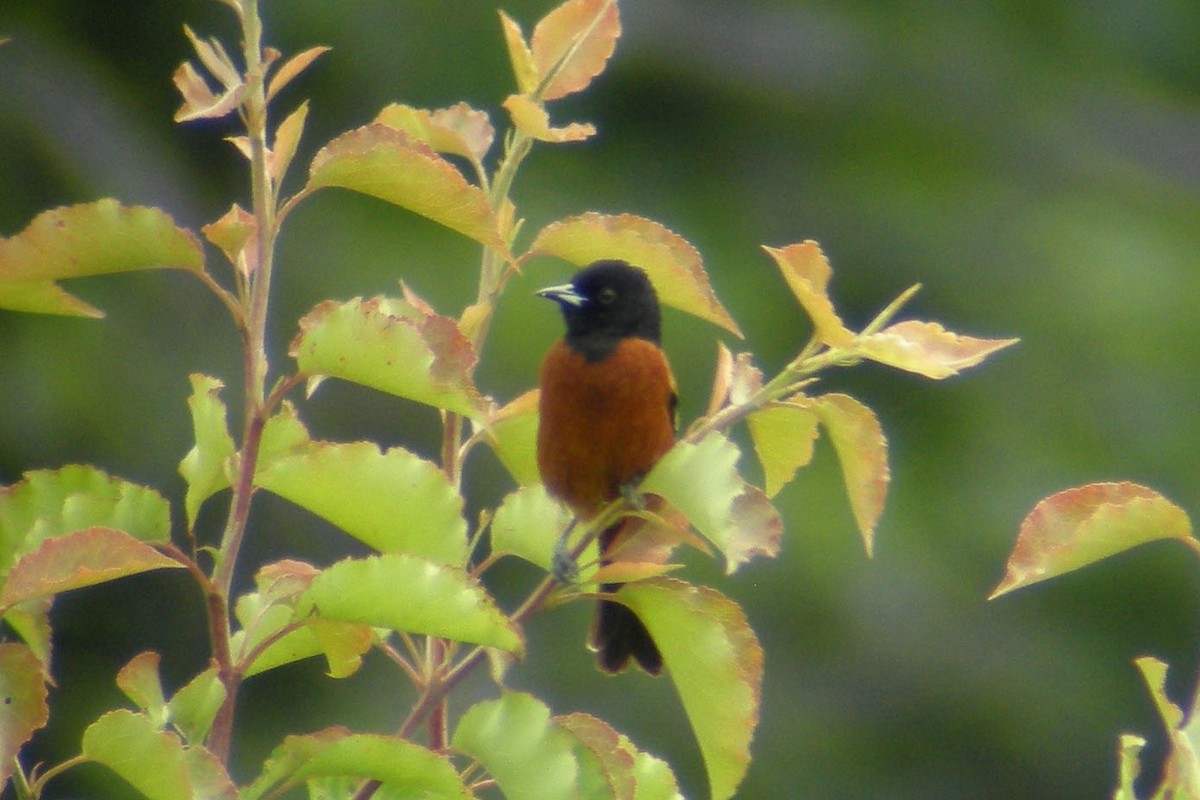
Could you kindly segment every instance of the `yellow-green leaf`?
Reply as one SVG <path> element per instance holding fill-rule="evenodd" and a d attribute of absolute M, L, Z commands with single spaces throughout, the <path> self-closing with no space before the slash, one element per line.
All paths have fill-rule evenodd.
<path fill-rule="evenodd" d="M 749 746 L 758 723 L 763 669 L 763 652 L 740 606 L 711 588 L 693 586 L 667 577 L 626 585 L 615 597 L 637 613 L 662 653 L 665 667 L 676 687 L 701 750 L 714 800 L 732 798 L 750 762 Z"/>
<path fill-rule="evenodd" d="M 461 102 L 448 108 L 431 111 L 398 103 L 389 104 L 378 113 L 374 121 L 403 131 L 438 151 L 464 157 L 476 164 L 480 164 L 492 145 L 495 131 L 487 114 Z"/>
<path fill-rule="evenodd" d="M 312 162 L 307 190 L 325 187 L 340 187 L 373 196 L 421 215 L 486 245 L 502 250 L 505 246 L 496 217 L 485 193 L 478 187 L 468 183 L 459 171 L 428 145 L 397 129 L 380 123 L 374 123 L 338 136 L 318 152 Z"/>
<path fill-rule="evenodd" d="M 769 405 L 748 416 L 747 423 L 755 450 L 764 471 L 766 495 L 773 498 L 781 488 L 791 481 L 797 470 L 810 462 L 818 432 L 819 418 L 812 410 L 798 403 L 783 402 Z"/>
<path fill-rule="evenodd" d="M 537 389 L 527 392 L 491 414 L 486 425 L 487 440 L 501 462 L 520 485 L 538 484 L 540 477 L 536 456 L 536 440 L 538 424 L 538 401 L 539 393 Z"/>
<path fill-rule="evenodd" d="M 454 320 L 398 299 L 377 297 L 369 299 L 356 298 L 344 303 L 329 301 L 319 304 L 299 322 L 300 330 L 289 350 L 302 372 L 312 376 L 335 377 L 476 419 L 482 415 L 482 402 L 470 376 L 477 358 L 473 347 Z"/>
<path fill-rule="evenodd" d="M 526 95 L 510 95 L 503 103 L 504 108 L 509 111 L 514 127 L 526 135 L 538 140 L 553 143 L 579 142 L 596 134 L 595 126 L 585 123 L 574 123 L 559 127 L 551 127 L 549 113 Z"/>
<path fill-rule="evenodd" d="M 775 260 L 794 295 L 811 318 L 818 338 L 821 342 L 831 347 L 842 347 L 850 345 L 855 335 L 846 327 L 837 313 L 828 295 L 828 284 L 832 274 L 831 266 L 817 243 L 811 240 L 778 248 L 764 246 L 764 250 Z"/>
<path fill-rule="evenodd" d="M 529 250 L 529 255 L 553 255 L 578 266 L 584 266 L 598 260 L 619 258 L 645 270 L 664 304 L 709 321 L 741 337 L 741 331 L 714 294 L 697 250 L 682 237 L 654 221 L 629 214 L 613 216 L 590 212 L 549 224 L 539 232 Z"/>
<path fill-rule="evenodd" d="M 538 80 L 537 68 L 534 64 L 533 57 L 519 25 L 503 11 L 498 11 L 500 18 L 506 45 L 518 90 L 523 93 L 533 92 L 537 86 Z"/>
<path fill-rule="evenodd" d="M 886 439 L 878 419 L 872 410 L 853 398 L 842 394 L 827 394 L 814 399 L 809 406 L 818 417 L 828 433 L 837 453 L 851 507 L 868 555 L 873 552 L 874 533 L 884 508 L 890 476 L 888 465 Z"/>
<path fill-rule="evenodd" d="M 977 365 L 985 358 L 993 353 L 1016 343 L 1019 339 L 983 339 L 960 335 L 947 330 L 939 323 L 910 320 L 897 323 L 877 333 L 859 337 L 853 345 L 855 351 L 868 359 L 934 379 L 941 379 L 955 375 L 963 370 Z"/>
<path fill-rule="evenodd" d="M 0 239 L 0 308 L 46 313 L 100 316 L 99 312 L 58 288 L 55 282 L 63 279 L 159 268 L 175 268 L 196 271 L 203 269 L 203 256 L 199 242 L 191 232 L 176 226 L 168 215 L 156 208 L 123 206 L 110 198 L 91 203 L 55 209 L 39 214 L 24 230 L 12 237 Z"/>
<path fill-rule="evenodd" d="M 194 393 L 188 399 L 195 443 L 180 463 L 179 471 L 188 484 L 185 505 L 189 526 L 194 526 L 201 504 L 215 493 L 230 486 L 225 464 L 237 450 L 228 429 L 226 408 L 219 394 L 224 385 L 217 379 L 193 373 L 190 377 Z"/>

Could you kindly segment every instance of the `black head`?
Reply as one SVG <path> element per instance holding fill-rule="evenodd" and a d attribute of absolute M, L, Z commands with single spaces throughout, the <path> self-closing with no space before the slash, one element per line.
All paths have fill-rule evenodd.
<path fill-rule="evenodd" d="M 631 337 L 642 338 L 658 344 L 661 339 L 660 312 L 656 293 L 644 271 L 623 261 L 608 260 L 596 262 L 578 272 L 570 283 L 541 289 L 537 295 L 559 302 L 567 328 L 566 343 L 591 360 L 598 360 L 612 351 L 621 339 Z"/>

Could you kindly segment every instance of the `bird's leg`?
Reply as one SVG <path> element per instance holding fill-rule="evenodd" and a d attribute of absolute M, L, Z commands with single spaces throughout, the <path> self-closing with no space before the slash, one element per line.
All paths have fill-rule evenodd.
<path fill-rule="evenodd" d="M 577 523 L 577 518 L 572 518 L 571 522 L 567 525 L 555 544 L 552 557 L 552 573 L 557 581 L 564 583 L 574 583 L 578 575 L 578 565 L 568 546 L 569 538 Z"/>
<path fill-rule="evenodd" d="M 641 476 L 620 486 L 620 492 L 622 497 L 630 507 L 638 511 L 643 511 L 647 508 L 644 496 L 638 491 L 638 487 L 641 481 Z"/>

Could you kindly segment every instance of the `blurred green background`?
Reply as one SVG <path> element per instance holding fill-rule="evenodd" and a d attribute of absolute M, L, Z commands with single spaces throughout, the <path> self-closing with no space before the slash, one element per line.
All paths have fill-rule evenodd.
<path fill-rule="evenodd" d="M 529 231 L 581 210 L 638 213 L 663 222 L 699 247 L 719 295 L 748 335 L 741 344 L 711 326 L 668 311 L 665 340 L 680 377 L 685 422 L 704 408 L 716 339 L 754 352 L 765 370 L 779 369 L 806 339 L 810 328 L 759 245 L 818 239 L 835 267 L 833 294 L 849 324 L 859 325 L 911 283 L 925 284 L 907 313 L 977 335 L 1023 339 L 967 376 L 937 383 L 869 366 L 826 377 L 819 388 L 849 392 L 876 409 L 890 440 L 893 485 L 872 561 L 863 555 L 829 446 L 778 499 L 787 521 L 783 555 L 723 579 L 712 564 L 691 570 L 743 603 L 767 650 L 764 709 L 742 798 L 1097 798 L 1112 791 L 1117 732 L 1131 730 L 1162 741 L 1131 658 L 1151 652 L 1175 664 L 1174 688 L 1186 695 L 1195 687 L 1200 570 L 1184 548 L 1158 544 L 988 604 L 1022 517 L 1045 495 L 1087 481 L 1127 479 L 1151 485 L 1195 514 L 1200 507 L 1200 358 L 1200 59 L 1200 5 L 1187 0 L 924 3 L 625 0 L 624 35 L 608 72 L 586 93 L 555 106 L 556 121 L 592 120 L 600 136 L 582 145 L 536 150 L 514 191 Z M 0 14 L 0 128 L 0 234 L 13 235 L 44 208 L 107 197 L 163 207 L 194 229 L 246 199 L 244 169 L 223 122 L 175 126 L 172 70 L 190 53 L 181 25 L 235 42 L 232 14 L 213 0 L 5 0 Z M 76 281 L 67 288 L 109 312 L 105 322 L 0 314 L 0 484 L 28 470 L 84 461 L 183 499 L 176 465 L 190 445 L 188 373 L 221 376 L 237 398 L 237 338 L 218 302 L 187 275 L 155 274 Z M 266 2 L 267 41 L 287 53 L 322 43 L 334 49 L 278 99 L 277 115 L 311 97 L 309 127 L 292 188 L 318 144 L 366 121 L 391 100 L 436 108 L 464 100 L 494 114 L 512 86 L 493 2 Z M 452 315 L 473 297 L 475 247 L 452 234 L 371 199 L 329 191 L 300 207 L 283 232 L 272 338 L 280 365 L 297 318 L 320 299 L 395 292 L 398 277 Z M 55 723 L 36 738 L 29 760 L 57 761 L 76 752 L 83 724 L 123 701 L 112 682 L 117 668 L 140 650 L 161 649 L 166 682 L 175 687 L 204 666 L 203 614 L 195 591 L 177 576 L 150 576 L 65 596 L 56 605 Z M 675 765 L 688 797 L 706 791 L 700 760 L 668 681 L 598 675 L 582 645 L 589 610 L 578 603 L 533 623 L 531 656 L 511 682 L 539 691 L 557 712 L 592 711 Z M 336 723 L 385 732 L 396 725 L 407 700 L 388 664 L 372 658 L 358 677 L 334 683 L 315 660 L 249 681 L 239 715 L 236 774 L 244 780 L 282 735 Z M 531 292 L 566 275 L 566 265 L 541 259 L 509 288 L 478 376 L 482 390 L 504 401 L 533 385 L 541 351 L 560 332 L 558 315 Z M 433 412 L 330 383 L 301 408 L 315 435 L 434 450 Z M 326 563 L 354 548 L 343 536 L 282 502 L 262 495 L 246 567 L 285 555 Z M 494 504 L 509 487 L 490 453 L 469 463 L 472 508 Z M 83 768 L 51 783 L 53 796 L 121 796 L 100 771 Z M 504 2 L 528 32 L 552 2 Z M 518 566 L 505 567 L 498 591 L 510 599 L 535 576 Z M 221 509 L 211 508 L 202 528 L 215 537 Z M 490 691 L 481 680 L 456 705 Z"/>

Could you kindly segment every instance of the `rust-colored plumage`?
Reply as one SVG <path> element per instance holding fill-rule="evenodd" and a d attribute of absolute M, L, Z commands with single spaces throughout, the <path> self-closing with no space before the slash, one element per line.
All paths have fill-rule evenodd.
<path fill-rule="evenodd" d="M 661 347 L 658 300 L 644 272 L 621 261 L 602 261 L 581 270 L 569 284 L 544 289 L 539 294 L 560 303 L 568 333 L 549 350 L 542 367 L 537 459 L 546 490 L 566 503 L 580 519 L 587 520 L 643 477 L 674 443 L 675 382 Z M 605 671 L 620 672 L 632 657 L 651 675 L 660 672 L 663 659 L 644 625 L 632 611 L 616 601 L 601 601 L 590 641 Z M 617 523 L 599 535 L 602 561 L 620 538 L 622 523 Z M 602 591 L 619 592 L 618 585 L 605 585 Z"/>

